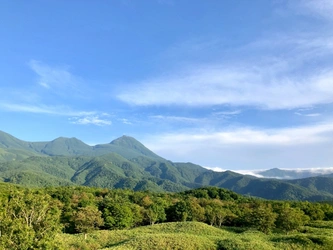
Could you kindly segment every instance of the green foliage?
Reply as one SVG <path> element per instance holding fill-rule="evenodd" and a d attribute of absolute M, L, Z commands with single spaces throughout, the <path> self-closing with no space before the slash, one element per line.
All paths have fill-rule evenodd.
<path fill-rule="evenodd" d="M 10 192 L 8 196 L 2 200 L 2 205 L 0 217 L 1 227 L 1 238 L 0 245 L 5 249 L 58 249 L 62 246 L 54 241 L 54 235 L 60 232 L 61 226 L 59 222 L 61 210 L 60 211 L 61 204 L 51 199 L 51 197 L 45 194 L 28 190 Z"/>
<path fill-rule="evenodd" d="M 202 188 L 188 192 L 174 193 L 155 193 L 147 191 L 119 190 L 112 190 L 90 187 L 52 187 L 41 189 L 27 189 L 17 186 L 0 183 L 1 221 L 1 230 L 3 234 L 0 245 L 6 249 L 28 249 L 32 248 L 53 249 L 62 248 L 57 242 L 63 242 L 66 249 L 100 249 L 104 248 L 115 249 L 252 249 L 300 249 L 304 246 L 308 249 L 326 249 L 333 244 L 333 226 L 331 221 L 319 221 L 317 216 L 332 210 L 333 206 L 327 203 L 293 202 L 269 201 L 243 197 L 239 195 L 232 198 L 233 193 L 223 189 L 213 188 Z M 83 233 L 77 236 L 69 236 L 65 234 L 59 234 L 62 225 L 66 233 Z M 305 215 L 305 210 L 314 214 L 312 217 Z M 82 234 L 87 239 L 82 242 Z M 319 211 L 313 212 L 314 208 Z"/>
<path fill-rule="evenodd" d="M 249 222 L 250 220 L 251 224 L 251 225 L 258 229 L 260 231 L 267 234 L 270 233 L 275 226 L 275 221 L 277 217 L 277 214 L 273 212 L 273 210 L 271 204 L 262 203 L 258 203 L 253 205 L 255 206 L 250 214 Z"/>
<path fill-rule="evenodd" d="M 85 233 L 85 238 L 87 233 L 91 232 L 96 229 L 100 227 L 104 224 L 103 220 L 101 216 L 102 214 L 97 208 L 97 207 L 92 206 L 88 206 L 86 207 L 79 207 L 77 211 L 73 213 L 72 220 L 75 226 L 76 231 L 81 233 Z"/>
<path fill-rule="evenodd" d="M 152 225 L 156 223 L 157 222 L 162 222 L 166 220 L 165 206 L 164 205 L 162 200 L 159 200 L 149 205 L 144 211 L 145 216 L 150 225 Z"/>
<path fill-rule="evenodd" d="M 120 229 L 129 228 L 133 226 L 135 221 L 134 216 L 135 214 L 131 208 L 132 206 L 133 205 L 127 202 L 118 202 L 117 200 L 109 199 L 105 199 L 102 203 L 100 208 L 103 212 L 104 224 L 106 229 Z"/>
<path fill-rule="evenodd" d="M 285 203 L 281 205 L 281 207 L 277 210 L 278 216 L 276 222 L 276 227 L 286 232 L 290 232 L 291 231 L 300 229 L 303 226 L 308 222 L 310 218 L 304 214 L 304 213 L 301 209 L 297 208 L 293 208 L 287 203 Z"/>

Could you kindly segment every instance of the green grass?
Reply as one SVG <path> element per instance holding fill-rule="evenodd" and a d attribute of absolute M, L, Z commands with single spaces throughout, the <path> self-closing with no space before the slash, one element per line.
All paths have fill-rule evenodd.
<path fill-rule="evenodd" d="M 86 241 L 82 234 L 73 235 L 63 234 L 58 236 L 59 241 L 63 242 L 66 249 L 70 250 L 79 249 L 115 249 L 119 250 L 138 249 L 171 249 L 188 249 L 245 250 L 253 249 L 258 250 L 283 249 L 285 250 L 322 249 L 328 250 L 333 248 L 333 229 L 329 227 L 324 228 L 320 228 L 313 226 L 307 226 L 300 232 L 286 234 L 278 233 L 267 235 L 252 229 L 233 230 L 232 228 L 224 228 L 220 229 L 198 222 L 177 222 L 173 223 L 166 223 L 150 226 L 146 226 L 128 230 L 98 231 L 89 234 Z M 333 221 L 325 224 L 333 225 Z"/>

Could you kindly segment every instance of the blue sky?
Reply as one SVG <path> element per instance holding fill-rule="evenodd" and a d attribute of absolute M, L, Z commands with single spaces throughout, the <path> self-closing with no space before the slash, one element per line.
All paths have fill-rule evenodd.
<path fill-rule="evenodd" d="M 173 161 L 191 162 L 215 169 L 248 170 L 274 168 L 333 168 L 333 1 L 329 0 L 237 0 L 212 0 L 208 1 L 190 0 L 121 0 L 115 1 L 43 0 L 6 0 L 0 2 L 0 92 L 0 129 L 26 141 L 49 141 L 61 136 L 78 138 L 90 145 L 109 142 L 123 135 L 133 136 L 159 155 Z"/>

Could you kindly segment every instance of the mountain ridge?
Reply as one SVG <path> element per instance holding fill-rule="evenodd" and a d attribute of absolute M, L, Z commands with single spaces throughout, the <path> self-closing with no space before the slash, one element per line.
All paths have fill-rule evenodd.
<path fill-rule="evenodd" d="M 26 142 L 0 131 L 0 181 L 15 183 L 30 186 L 82 185 L 109 188 L 126 188 L 136 190 L 143 190 L 175 192 L 206 186 L 215 186 L 232 190 L 241 194 L 269 199 L 292 200 L 333 200 L 333 176 L 312 177 L 296 180 L 287 180 L 260 178 L 253 176 L 240 174 L 232 171 L 215 172 L 192 163 L 178 163 L 167 160 L 157 155 L 131 136 L 122 136 L 106 144 L 101 144 L 90 146 L 76 138 L 59 137 L 49 142 Z M 272 171 L 282 174 L 284 170 L 274 169 Z"/>

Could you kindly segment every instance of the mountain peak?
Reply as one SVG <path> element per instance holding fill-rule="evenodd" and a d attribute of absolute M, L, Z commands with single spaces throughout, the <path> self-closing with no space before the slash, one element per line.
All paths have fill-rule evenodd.
<path fill-rule="evenodd" d="M 128 146 L 134 144 L 142 144 L 134 138 L 130 136 L 124 135 L 112 141 L 110 144 L 117 145 L 126 146 L 124 145 Z"/>
<path fill-rule="evenodd" d="M 13 136 L 7 133 L 0 130 L 0 148 L 16 148 L 18 149 L 25 148 L 25 147 L 27 144 L 27 142 L 20 140 Z"/>
<path fill-rule="evenodd" d="M 90 146 L 89 146 L 80 140 L 74 137 L 70 138 L 64 137 L 58 137 L 52 141 L 47 143 L 44 148 L 43 147 L 42 153 L 50 155 L 79 155 L 84 154 L 90 151 Z"/>
<path fill-rule="evenodd" d="M 113 145 L 118 146 L 126 148 L 131 149 L 140 153 L 141 154 L 151 157 L 156 158 L 161 158 L 144 146 L 144 145 L 134 138 L 130 136 L 124 135 L 114 140 L 109 144 Z"/>

